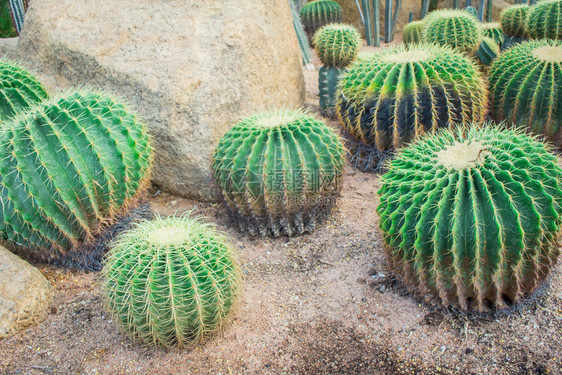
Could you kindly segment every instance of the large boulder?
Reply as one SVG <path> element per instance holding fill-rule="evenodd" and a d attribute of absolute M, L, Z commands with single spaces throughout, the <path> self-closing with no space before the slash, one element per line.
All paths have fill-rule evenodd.
<path fill-rule="evenodd" d="M 303 104 L 305 90 L 300 53 L 287 0 L 169 0 L 165 1 L 121 0 L 117 1 L 33 0 L 27 14 L 19 45 L 19 57 L 44 75 L 55 76 L 58 87 L 86 84 L 109 89 L 133 104 L 143 117 L 153 136 L 156 155 L 153 177 L 157 187 L 175 194 L 207 200 L 215 199 L 210 166 L 211 155 L 220 138 L 241 116 L 269 107 L 294 107 Z"/>
<path fill-rule="evenodd" d="M 47 316 L 47 309 L 51 298 L 51 294 L 48 281 L 43 276 L 37 269 L 0 245 L 0 338 L 10 335 L 27 326 L 37 323 L 42 320 Z"/>

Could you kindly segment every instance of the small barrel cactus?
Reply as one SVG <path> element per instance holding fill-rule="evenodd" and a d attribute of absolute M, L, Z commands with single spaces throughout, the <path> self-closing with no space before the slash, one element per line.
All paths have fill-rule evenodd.
<path fill-rule="evenodd" d="M 229 210 L 239 221 L 241 229 L 254 234 L 279 236 L 282 232 L 289 236 L 309 231 L 330 211 L 340 190 L 344 163 L 344 148 L 337 135 L 323 123 L 300 111 L 276 111 L 259 114 L 243 120 L 226 133 L 219 143 L 214 153 L 212 166 L 219 190 L 225 201 Z"/>
<path fill-rule="evenodd" d="M 471 60 L 449 48 L 430 45 L 417 45 L 409 48 L 401 46 L 392 47 L 374 55 L 369 59 L 359 61 L 350 67 L 342 77 L 336 112 L 346 131 L 357 140 L 368 145 L 374 144 L 378 150 L 395 149 L 425 133 L 453 125 L 482 121 L 486 110 L 487 93 L 483 79 L 477 68 Z"/>
<path fill-rule="evenodd" d="M 507 120 L 518 126 L 525 126 L 536 134 L 542 134 L 558 146 L 562 148 L 562 41 L 538 40 L 525 42 L 511 48 L 498 57 L 492 65 L 489 77 L 492 109 L 497 120 Z"/>
<path fill-rule="evenodd" d="M 429 301 L 440 301 L 442 305 L 485 310 L 492 304 L 499 308 L 511 303 L 516 303 L 531 293 L 548 274 L 554 265 L 560 252 L 556 242 L 560 228 L 562 209 L 562 172 L 557 159 L 543 143 L 519 130 L 506 130 L 492 124 L 479 127 L 451 129 L 426 137 L 401 150 L 389 164 L 388 172 L 383 176 L 378 211 L 391 266 L 406 284 Z"/>
<path fill-rule="evenodd" d="M 491 38 L 487 37 L 483 37 L 476 53 L 477 57 L 482 64 L 487 66 L 491 64 L 494 59 L 500 54 L 500 48 L 498 44 Z"/>
<path fill-rule="evenodd" d="M 562 0 L 544 0 L 531 7 L 530 6 L 529 15 L 527 21 L 527 30 L 529 38 L 538 39 L 545 39 L 562 40 Z"/>
<path fill-rule="evenodd" d="M 326 66 L 343 68 L 349 65 L 356 57 L 358 53 L 360 45 L 360 36 L 358 32 L 353 26 L 344 24 L 329 24 L 319 29 L 314 36 L 314 42 L 317 53 L 322 63 Z"/>
<path fill-rule="evenodd" d="M 46 91 L 38 80 L 31 74 L 17 63 L 0 58 L 0 123 L 2 123 L 19 112 L 30 107 L 35 104 L 47 99 L 48 95 Z"/>
<path fill-rule="evenodd" d="M 111 221 L 148 184 L 151 159 L 151 149 L 145 127 L 120 103 L 98 92 L 78 92 L 63 97 L 45 101 L 5 123 L 0 134 L 0 198 L 2 205 L 0 212 L 0 237 L 50 257 L 60 255 L 80 247 L 83 242 L 90 242 L 103 225 Z"/>
<path fill-rule="evenodd" d="M 302 7 L 299 13 L 310 43 L 313 43 L 314 39 L 314 35 L 318 29 L 325 25 L 332 23 L 339 23 L 343 21 L 343 12 L 341 6 L 336 2 L 332 0 L 315 0 L 308 3 Z"/>
<path fill-rule="evenodd" d="M 402 35 L 404 44 L 408 45 L 421 43 L 423 39 L 423 28 L 426 23 L 423 20 L 411 22 L 405 25 L 403 31 Z"/>
<path fill-rule="evenodd" d="M 453 10 L 447 9 L 434 11 L 427 17 L 423 31 L 423 37 L 425 42 L 431 43 L 443 46 L 449 46 L 461 52 L 473 53 L 478 47 L 481 36 L 478 21 L 473 15 L 464 10 Z"/>
<path fill-rule="evenodd" d="M 498 23 L 485 23 L 480 26 L 482 35 L 486 37 L 492 38 L 501 48 L 503 42 L 505 38 L 505 34 L 503 32 L 500 24 Z"/>
<path fill-rule="evenodd" d="M 226 238 L 209 225 L 187 216 L 143 221 L 130 230 L 122 233 L 112 244 L 102 272 L 103 288 L 108 308 L 118 327 L 135 341 L 149 345 L 168 347 L 189 347 L 208 339 L 221 330 L 231 315 L 236 299 L 240 277 L 236 258 Z"/>
<path fill-rule="evenodd" d="M 527 19 L 530 9 L 528 5 L 524 4 L 520 4 L 511 6 L 503 10 L 500 15 L 500 21 L 501 27 L 505 35 L 507 36 L 519 38 L 525 38 L 527 35 Z"/>

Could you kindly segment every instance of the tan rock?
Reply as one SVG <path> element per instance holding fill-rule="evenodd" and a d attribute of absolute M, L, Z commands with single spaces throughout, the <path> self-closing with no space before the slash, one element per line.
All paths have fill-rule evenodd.
<path fill-rule="evenodd" d="M 208 200 L 215 199 L 210 166 L 212 152 L 221 137 L 240 117 L 268 107 L 294 107 L 303 104 L 305 90 L 300 53 L 287 0 L 169 0 L 165 1 L 127 0 L 112 1 L 34 0 L 27 14 L 19 46 L 21 59 L 45 75 L 55 76 L 59 87 L 82 84 L 108 88 L 133 104 L 144 118 L 153 135 L 156 157 L 153 176 L 155 185 L 174 194 Z"/>
<path fill-rule="evenodd" d="M 10 335 L 22 329 L 39 322 L 47 316 L 47 309 L 51 298 L 51 294 L 48 282 L 39 271 L 28 263 L 1 246 L 0 247 L 0 338 Z"/>

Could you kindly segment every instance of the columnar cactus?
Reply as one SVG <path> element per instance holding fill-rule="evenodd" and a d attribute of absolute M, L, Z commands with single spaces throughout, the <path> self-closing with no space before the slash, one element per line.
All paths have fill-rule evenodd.
<path fill-rule="evenodd" d="M 487 66 L 491 64 L 494 59 L 500 54 L 500 48 L 498 44 L 491 38 L 483 37 L 476 53 L 477 57 L 482 64 Z"/>
<path fill-rule="evenodd" d="M 530 9 L 529 5 L 523 4 L 511 6 L 503 10 L 500 15 L 500 21 L 501 27 L 505 35 L 507 36 L 519 38 L 527 38 L 527 19 Z"/>
<path fill-rule="evenodd" d="M 530 8 L 527 23 L 527 29 L 529 37 L 535 39 L 545 39 L 562 40 L 562 0 L 544 0 Z"/>
<path fill-rule="evenodd" d="M 494 124 L 482 127 L 462 128 L 446 130 L 424 138 L 401 150 L 389 164 L 387 173 L 383 175 L 379 206 L 380 226 L 387 244 L 387 254 L 394 272 L 400 276 L 406 284 L 429 301 L 436 300 L 442 304 L 484 310 L 491 303 L 500 308 L 510 303 L 516 303 L 531 293 L 550 272 L 560 252 L 556 242 L 560 228 L 562 209 L 562 172 L 557 159 L 542 142 L 518 130 L 503 130 Z"/>
<path fill-rule="evenodd" d="M 210 226 L 187 216 L 152 220 L 139 223 L 133 229 L 122 233 L 112 245 L 102 272 L 103 288 L 108 308 L 118 327 L 135 341 L 150 345 L 168 347 L 189 347 L 204 341 L 223 329 L 233 310 L 240 280 L 236 258 L 225 237 Z"/>
<path fill-rule="evenodd" d="M 312 230 L 319 221 L 330 211 L 340 190 L 344 164 L 343 147 L 337 135 L 323 123 L 300 111 L 280 111 L 258 114 L 243 120 L 226 133 L 215 150 L 212 165 L 215 179 L 229 210 L 239 221 L 241 229 L 254 234 L 278 236 L 283 233 L 289 236 Z"/>
<path fill-rule="evenodd" d="M 48 94 L 39 81 L 26 70 L 17 63 L 0 58 L 0 124 L 19 112 L 30 107 L 32 105 L 48 98 Z"/>
<path fill-rule="evenodd" d="M 360 40 L 360 36 L 356 29 L 352 26 L 343 24 L 329 24 L 319 29 L 316 33 L 314 38 L 314 42 L 317 53 L 324 66 L 320 68 L 319 75 L 319 96 L 321 113 L 333 118 L 335 102 L 335 94 L 340 74 L 344 71 L 347 66 L 356 58 L 359 50 Z"/>
<path fill-rule="evenodd" d="M 370 59 L 360 60 L 349 68 L 346 74 L 342 76 L 336 112 L 346 131 L 357 140 L 368 145 L 373 145 L 380 150 L 397 148 L 423 134 L 440 128 L 458 124 L 465 124 L 483 120 L 486 108 L 487 94 L 483 78 L 472 61 L 449 48 L 429 45 L 418 45 L 408 48 L 400 46 L 389 48 L 372 56 Z"/>
<path fill-rule="evenodd" d="M 494 61 L 490 71 L 490 88 L 493 113 L 497 120 L 506 120 L 520 126 L 525 126 L 536 134 L 543 134 L 559 147 L 562 147 L 562 41 L 536 40 L 522 43 L 507 50 Z"/>
<path fill-rule="evenodd" d="M 0 198 L 2 205 L 0 212 L 0 236 L 17 244 L 50 256 L 57 256 L 80 247 L 83 242 L 90 242 L 96 233 L 135 198 L 148 183 L 151 159 L 151 149 L 145 127 L 120 103 L 98 92 L 79 92 L 63 97 L 44 102 L 5 123 L 0 134 Z"/>
<path fill-rule="evenodd" d="M 415 21 L 407 24 L 404 27 L 402 37 L 403 35 L 403 42 L 407 45 L 421 43 L 423 39 L 423 29 L 425 22 L 423 21 Z"/>
<path fill-rule="evenodd" d="M 503 32 L 500 24 L 498 23 L 485 23 L 480 26 L 481 28 L 481 32 L 484 37 L 488 37 L 491 38 L 501 47 L 503 42 L 505 38 L 505 34 Z"/>
<path fill-rule="evenodd" d="M 309 3 L 308 3 L 302 7 L 299 13 L 310 43 L 313 43 L 314 33 L 321 27 L 330 23 L 338 23 L 343 21 L 343 14 L 341 6 L 333 0 L 315 0 Z"/>
<path fill-rule="evenodd" d="M 478 47 L 481 37 L 477 19 L 471 14 L 464 10 L 453 10 L 447 9 L 432 12 L 426 19 L 423 34 L 424 41 L 443 46 L 449 46 L 461 52 L 473 53 Z"/>

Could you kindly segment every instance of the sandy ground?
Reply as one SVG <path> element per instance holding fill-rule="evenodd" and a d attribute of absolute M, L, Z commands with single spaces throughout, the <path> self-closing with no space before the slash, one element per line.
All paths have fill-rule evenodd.
<path fill-rule="evenodd" d="M 245 236 L 232 227 L 221 205 L 200 203 L 152 190 L 150 201 L 154 209 L 162 215 L 180 214 L 192 210 L 228 233 L 240 254 L 244 277 L 241 303 L 233 322 L 219 337 L 193 350 L 166 350 L 141 347 L 120 334 L 104 310 L 98 275 L 37 265 L 52 284 L 55 294 L 47 320 L 0 342 L 0 374 L 346 374 L 562 374 L 562 272 L 558 269 L 538 294 L 517 309 L 481 314 L 466 313 L 429 306 L 407 293 L 400 283 L 388 272 L 376 212 L 380 179 L 379 175 L 362 173 L 347 167 L 341 200 L 332 217 L 313 233 L 295 238 L 259 239 Z M 307 107 L 317 113 L 317 71 L 306 70 L 308 96 Z"/>

